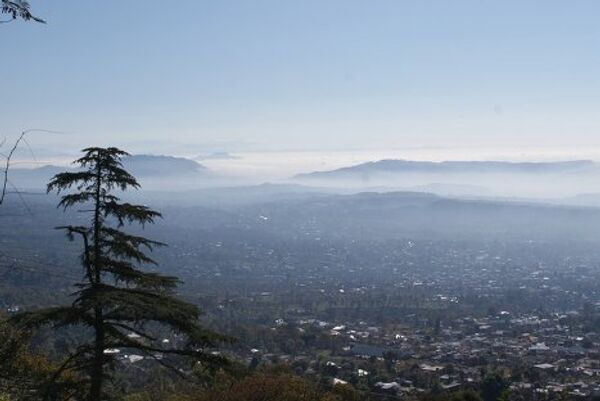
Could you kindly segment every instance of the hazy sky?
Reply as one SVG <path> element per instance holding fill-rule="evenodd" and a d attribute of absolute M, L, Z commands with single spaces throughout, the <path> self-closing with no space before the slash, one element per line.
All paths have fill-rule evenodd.
<path fill-rule="evenodd" d="M 36 137 L 35 143 L 65 143 L 67 147 L 95 144 L 112 144 L 143 150 L 162 147 L 164 143 L 211 150 L 334 149 L 387 149 L 399 147 L 439 147 L 600 146 L 600 5 L 599 1 L 529 0 L 474 1 L 332 0 L 205 0 L 155 1 L 31 0 L 35 13 L 49 21 L 47 25 L 19 22 L 0 25 L 0 41 L 3 78 L 0 96 L 0 134 L 11 134 L 26 128 L 39 127 L 69 132 L 64 136 Z"/>

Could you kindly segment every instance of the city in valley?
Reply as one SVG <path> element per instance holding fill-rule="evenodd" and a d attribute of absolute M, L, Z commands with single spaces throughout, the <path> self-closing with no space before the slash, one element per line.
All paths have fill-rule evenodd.
<path fill-rule="evenodd" d="M 511 201 L 465 200 L 415 192 L 331 194 L 280 186 L 258 188 L 201 190 L 184 204 L 168 203 L 156 193 L 154 203 L 163 204 L 163 220 L 143 231 L 156 240 L 169 242 L 169 246 L 155 251 L 161 269 L 182 279 L 181 294 L 185 299 L 202 306 L 210 326 L 237 339 L 217 352 L 252 370 L 284 369 L 328 387 L 347 383 L 364 395 L 407 398 L 472 389 L 485 389 L 528 399 L 551 399 L 559 394 L 586 399 L 600 392 L 597 381 L 600 370 L 600 280 L 599 213 L 595 208 Z M 62 235 L 48 229 L 69 218 L 48 199 L 31 195 L 26 197 L 27 209 L 17 201 L 8 205 L 1 244 L 12 249 L 11 255 L 3 255 L 2 304 L 10 314 L 38 304 L 65 301 L 73 290 L 68 279 L 78 271 L 76 248 L 55 245 L 63 242 Z M 110 349 L 128 376 L 152 368 L 147 356 L 127 349 Z M 28 246 L 18 246 L 42 238 L 45 245 L 33 250 Z M 180 342 L 176 334 L 165 332 L 164 343 Z M 251 191 L 266 192 L 267 200 L 248 195 Z M 560 223 L 561 231 L 551 229 Z"/>

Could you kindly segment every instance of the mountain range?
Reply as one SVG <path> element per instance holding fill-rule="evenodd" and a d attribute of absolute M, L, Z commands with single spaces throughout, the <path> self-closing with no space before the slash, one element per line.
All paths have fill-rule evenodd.
<path fill-rule="evenodd" d="M 125 169 L 137 177 L 142 179 L 153 178 L 186 177 L 193 177 L 199 174 L 208 174 L 209 170 L 204 166 L 197 162 L 189 159 L 178 157 L 159 155 L 133 155 L 124 158 L 122 162 Z M 9 176 L 10 182 L 17 184 L 21 188 L 37 188 L 42 187 L 56 174 L 64 171 L 68 171 L 70 167 L 63 167 L 51 165 L 47 165 L 41 167 L 29 169 L 21 168 L 14 168 L 9 171 Z"/>
<path fill-rule="evenodd" d="M 558 162 L 515 162 L 493 161 L 445 161 L 441 162 L 421 161 L 413 161 L 397 159 L 387 159 L 326 171 L 321 171 L 296 175 L 295 178 L 302 179 L 359 179 L 364 180 L 376 175 L 384 174 L 388 175 L 392 174 L 396 175 L 417 173 L 422 174 L 534 174 L 600 172 L 600 167 L 595 162 L 588 160 L 581 160 Z"/>

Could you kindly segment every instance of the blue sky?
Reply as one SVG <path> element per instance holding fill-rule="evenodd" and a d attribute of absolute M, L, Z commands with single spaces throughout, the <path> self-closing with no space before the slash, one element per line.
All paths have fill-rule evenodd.
<path fill-rule="evenodd" d="M 0 134 L 8 135 L 32 127 L 65 131 L 69 135 L 36 137 L 34 142 L 73 147 L 95 144 L 112 144 L 141 150 L 165 148 L 225 150 L 330 149 L 384 149 L 408 147 L 532 147 L 600 146 L 600 30 L 598 1 L 510 0 L 399 1 L 311 0 L 184 0 L 176 2 L 155 1 L 31 0 L 35 12 L 49 22 L 45 25 L 18 22 L 0 25 L 3 76 L 0 97 Z"/>

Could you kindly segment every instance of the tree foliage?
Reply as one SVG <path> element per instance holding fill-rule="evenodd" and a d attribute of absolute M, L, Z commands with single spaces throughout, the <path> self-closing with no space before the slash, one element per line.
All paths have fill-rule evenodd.
<path fill-rule="evenodd" d="M 1 0 L 0 7 L 0 13 L 8 15 L 9 19 L 1 22 L 9 22 L 17 19 L 21 19 L 27 21 L 33 21 L 41 23 L 46 23 L 42 18 L 37 17 L 31 12 L 31 8 L 29 2 L 24 0 Z"/>
<path fill-rule="evenodd" d="M 105 388 L 115 366 L 114 355 L 106 350 L 113 349 L 135 350 L 160 363 L 173 367 L 176 360 L 188 359 L 209 369 L 226 364 L 225 359 L 210 352 L 219 342 L 229 340 L 199 325 L 200 310 L 195 306 L 176 298 L 173 293 L 178 283 L 177 278 L 146 271 L 142 266 L 156 263 L 147 253 L 164 244 L 125 232 L 124 227 L 130 224 L 147 225 L 161 217 L 160 213 L 145 206 L 123 202 L 115 193 L 132 188 L 137 189 L 141 186 L 133 176 L 123 169 L 121 158 L 129 154 L 116 148 L 92 148 L 83 149 L 84 155 L 74 162 L 80 169 L 58 174 L 48 183 L 48 192 L 55 191 L 62 195 L 59 206 L 65 209 L 81 206 L 92 216 L 89 225 L 70 225 L 58 228 L 65 231 L 70 240 L 80 239 L 82 246 L 83 279 L 76 284 L 73 304 L 18 314 L 11 319 L 18 327 L 27 330 L 46 325 L 56 328 L 81 326 L 89 332 L 89 341 L 83 342 L 66 359 L 56 371 L 45 392 L 49 397 L 55 392 L 65 374 L 78 373 L 82 378 L 77 384 L 77 399 L 97 401 L 111 398 Z M 157 337 L 156 326 L 167 326 L 177 337 L 177 344 Z"/>
<path fill-rule="evenodd" d="M 315 383 L 301 377 L 290 374 L 282 373 L 263 372 L 253 374 L 237 380 L 225 377 L 219 377 L 211 388 L 198 388 L 191 391 L 172 391 L 165 393 L 150 391 L 127 395 L 123 401 L 353 401 L 368 400 L 362 397 L 350 385 L 336 385 L 333 389 L 327 390 L 320 389 Z"/>
<path fill-rule="evenodd" d="M 52 375 L 54 366 L 45 356 L 32 353 L 28 347 L 29 334 L 19 330 L 8 324 L 5 317 L 0 316 L 0 356 L 0 400 L 38 400 L 39 393 L 31 390 L 42 387 Z M 73 380 L 73 376 L 63 378 L 63 383 Z M 65 398 L 69 394 L 60 392 L 55 395 Z"/>

